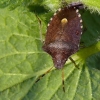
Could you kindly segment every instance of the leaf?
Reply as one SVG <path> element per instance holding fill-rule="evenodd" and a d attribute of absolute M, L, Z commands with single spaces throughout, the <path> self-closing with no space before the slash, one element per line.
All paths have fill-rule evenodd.
<path fill-rule="evenodd" d="M 20 8 L 17 8 L 17 9 L 13 11 L 9 11 L 8 9 L 1 9 L 0 11 L 1 13 L 0 18 L 2 22 L 1 21 L 0 28 L 0 48 L 1 46 L 0 53 L 0 71 L 1 75 L 0 76 L 1 82 L 0 87 L 0 91 L 2 91 L 12 86 L 21 82 L 22 82 L 30 77 L 33 77 L 33 70 L 32 66 L 35 66 L 36 64 L 35 64 L 39 56 L 40 56 L 43 54 L 45 55 L 41 49 L 41 45 L 37 45 L 40 44 L 41 44 L 41 42 L 39 38 L 38 39 L 39 35 L 40 34 L 36 34 L 39 33 L 39 27 L 37 27 L 39 24 L 37 19 L 35 15 L 25 11 L 19 12 L 23 9 Z M 28 66 L 28 70 L 27 68 Z"/>
<path fill-rule="evenodd" d="M 75 68 L 74 64 L 68 60 L 65 65 L 64 68 L 65 88 L 66 92 L 64 93 L 62 89 L 62 76 L 61 78 L 62 71 L 53 69 L 53 71 L 52 71 L 43 77 L 39 82 L 35 83 L 36 79 L 42 74 L 52 67 L 53 63 L 51 57 L 46 53 L 42 50 L 42 43 L 40 37 L 40 31 L 42 30 L 43 35 L 46 31 L 47 22 L 49 22 L 49 19 L 54 11 L 59 7 L 60 7 L 59 1 L 54 1 L 47 0 L 41 1 L 40 6 L 39 4 L 39 0 L 35 0 L 32 5 L 32 1 L 28 2 L 27 0 L 23 0 L 19 1 L 20 0 L 11 1 L 13 0 L 5 1 L 7 0 L 0 2 L 1 7 L 0 5 L 0 100 L 99 100 L 100 98 L 100 69 L 99 65 L 100 51 L 100 28 L 99 30 L 100 24 L 100 15 L 97 13 L 91 13 L 91 11 L 96 8 L 96 3 L 92 4 L 94 3 L 89 1 L 84 0 L 84 4 L 88 5 L 89 7 L 91 4 L 93 6 L 92 10 L 83 10 L 81 12 L 83 21 L 84 29 L 87 28 L 86 29 L 83 34 L 82 37 L 81 41 L 84 43 L 85 47 L 78 51 L 76 54 L 72 55 L 72 57 L 79 66 L 80 69 Z M 42 27 L 41 29 L 40 27 L 39 21 L 36 16 L 37 15 L 41 19 Z M 36 9 L 36 6 L 39 10 L 42 7 L 44 10 L 40 12 Z M 99 7 L 100 3 L 98 2 L 97 8 L 99 9 Z M 30 5 L 35 9 L 30 9 Z"/>

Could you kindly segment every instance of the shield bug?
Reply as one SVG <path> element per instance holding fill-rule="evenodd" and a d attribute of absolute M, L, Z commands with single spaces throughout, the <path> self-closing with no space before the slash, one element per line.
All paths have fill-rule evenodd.
<path fill-rule="evenodd" d="M 68 59 L 69 58 L 74 64 L 76 67 L 76 64 L 74 60 L 70 57 L 71 55 L 78 51 L 79 47 L 80 40 L 82 32 L 82 21 L 81 16 L 78 9 L 82 7 L 83 5 L 80 3 L 75 3 L 68 5 L 68 6 L 61 9 L 58 9 L 58 10 L 50 20 L 49 25 L 48 23 L 47 31 L 44 44 L 43 46 L 43 50 L 49 54 L 51 55 L 55 68 L 60 69 L 62 69 L 65 63 Z M 51 69 L 46 72 L 46 73 L 41 76 L 43 76 L 51 70 Z M 62 79 L 64 77 L 63 73 L 62 75 Z M 63 86 L 63 89 L 65 92 L 64 88 Z M 64 85 L 64 80 L 63 83 Z"/>
<path fill-rule="evenodd" d="M 52 56 L 53 62 L 54 62 L 54 66 L 58 69 L 61 69 L 64 65 L 68 58 L 73 54 L 78 51 L 79 47 L 80 40 L 82 32 L 82 22 L 81 15 L 79 13 L 77 7 L 78 9 L 79 4 L 77 5 L 74 4 L 74 7 L 71 3 L 70 5 L 64 8 L 58 10 L 50 20 L 50 23 L 48 24 L 47 31 L 44 44 L 43 46 L 43 50 Z"/>

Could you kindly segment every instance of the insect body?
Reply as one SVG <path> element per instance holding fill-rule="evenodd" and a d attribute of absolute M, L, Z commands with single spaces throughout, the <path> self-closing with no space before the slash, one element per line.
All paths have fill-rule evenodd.
<path fill-rule="evenodd" d="M 73 54 L 78 51 L 79 47 L 80 40 L 82 32 L 82 21 L 81 16 L 78 11 L 79 4 L 73 5 L 72 4 L 62 9 L 59 9 L 50 20 L 50 23 L 48 24 L 47 31 L 44 44 L 43 46 L 43 50 L 47 52 L 47 53 L 51 55 L 54 63 L 54 65 L 57 69 L 61 69 L 64 65 L 68 58 Z"/>
<path fill-rule="evenodd" d="M 75 4 L 71 4 L 66 7 L 62 8 L 64 9 L 59 9 L 50 20 L 50 23 L 48 24 L 47 31 L 44 44 L 43 46 L 43 50 L 52 56 L 52 57 L 54 64 L 55 68 L 60 69 L 62 69 L 64 65 L 68 58 L 73 62 L 76 67 L 77 67 L 77 66 L 75 62 L 70 56 L 76 52 L 78 51 L 79 47 L 80 40 L 82 32 L 82 21 L 80 13 L 79 15 L 79 10 L 77 9 L 82 8 L 83 5 L 80 3 L 73 3 Z M 42 77 L 46 74 L 50 72 L 52 68 L 50 68 L 50 69 L 39 77 L 36 82 L 38 82 L 41 78 Z M 62 78 L 63 90 L 65 93 L 64 82 L 64 74 L 62 70 Z"/>

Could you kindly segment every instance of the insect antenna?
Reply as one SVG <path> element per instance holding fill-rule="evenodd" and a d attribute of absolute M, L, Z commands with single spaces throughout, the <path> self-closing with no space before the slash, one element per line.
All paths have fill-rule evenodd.
<path fill-rule="evenodd" d="M 40 34 L 40 38 L 41 42 L 43 42 L 42 33 L 42 25 L 41 20 L 35 13 L 37 20 L 38 18 L 39 26 Z"/>
<path fill-rule="evenodd" d="M 65 92 L 65 88 L 64 79 L 64 71 L 62 67 L 62 87 L 64 92 Z"/>
<path fill-rule="evenodd" d="M 69 58 L 71 61 L 75 66 L 75 67 L 79 69 L 78 65 L 76 64 L 74 60 L 70 57 Z"/>
<path fill-rule="evenodd" d="M 42 76 L 43 77 L 51 71 L 53 67 L 51 67 L 51 68 L 44 73 L 45 74 L 40 75 L 36 81 L 34 82 L 36 83 L 41 80 Z"/>

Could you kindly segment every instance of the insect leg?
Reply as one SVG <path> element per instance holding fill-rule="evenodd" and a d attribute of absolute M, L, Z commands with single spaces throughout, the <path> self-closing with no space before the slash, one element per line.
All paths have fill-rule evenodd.
<path fill-rule="evenodd" d="M 65 92 L 65 88 L 64 81 L 64 72 L 62 67 L 62 87 L 64 92 Z"/>
<path fill-rule="evenodd" d="M 39 78 L 34 82 L 36 83 L 37 82 L 48 73 L 52 70 L 53 67 L 52 67 L 43 74 L 39 76 Z"/>
<path fill-rule="evenodd" d="M 76 64 L 74 60 L 70 57 L 69 58 L 75 66 L 75 67 L 79 69 L 79 68 Z"/>

